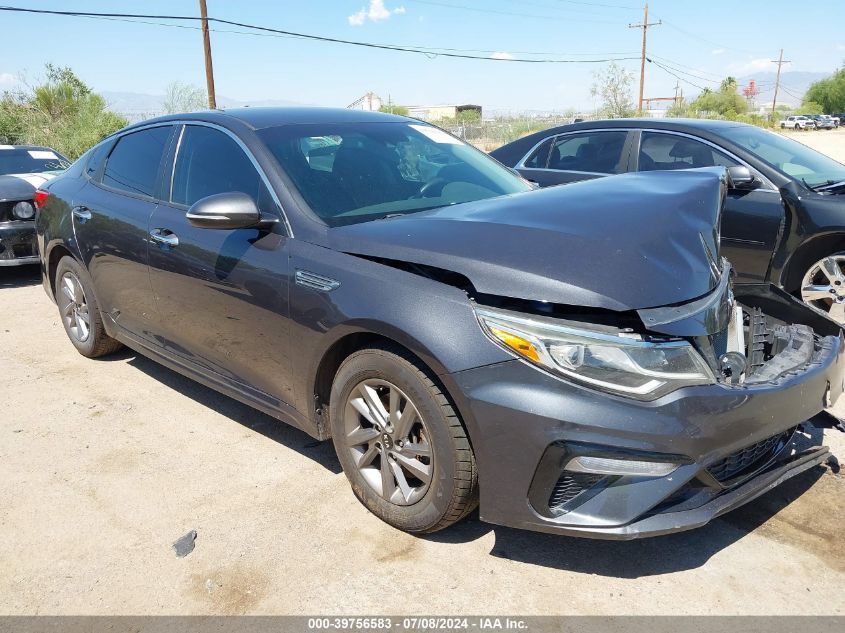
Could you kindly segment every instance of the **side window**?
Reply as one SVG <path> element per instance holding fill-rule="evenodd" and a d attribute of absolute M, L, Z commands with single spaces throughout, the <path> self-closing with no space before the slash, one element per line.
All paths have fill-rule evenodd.
<path fill-rule="evenodd" d="M 548 166 L 550 169 L 611 174 L 621 173 L 625 166 L 621 165 L 623 150 L 627 136 L 627 131 L 604 131 L 567 135 L 558 137 L 551 149 Z"/>
<path fill-rule="evenodd" d="M 242 192 L 252 196 L 256 203 L 260 201 L 261 180 L 258 172 L 240 146 L 226 134 L 218 130 L 204 126 L 188 125 L 184 130 L 175 164 L 171 197 L 171 202 L 190 206 L 202 198 L 219 193 Z"/>
<path fill-rule="evenodd" d="M 161 159 L 173 126 L 161 126 L 125 135 L 118 140 L 107 160 L 102 182 L 108 186 L 135 194 L 142 194 L 153 198 Z"/>
<path fill-rule="evenodd" d="M 85 173 L 88 178 L 94 178 L 100 169 L 108 152 L 111 147 L 111 142 L 105 142 L 93 149 L 89 158 L 86 163 L 85 169 Z"/>
<path fill-rule="evenodd" d="M 527 168 L 534 168 L 545 169 L 547 166 L 551 147 L 554 141 L 555 137 L 550 137 L 543 142 L 536 148 L 528 159 L 524 161 L 523 165 Z"/>
<path fill-rule="evenodd" d="M 670 134 L 645 131 L 641 134 L 639 157 L 639 171 L 687 169 L 701 167 L 720 166 L 728 167 L 740 164 L 705 143 L 686 137 Z"/>

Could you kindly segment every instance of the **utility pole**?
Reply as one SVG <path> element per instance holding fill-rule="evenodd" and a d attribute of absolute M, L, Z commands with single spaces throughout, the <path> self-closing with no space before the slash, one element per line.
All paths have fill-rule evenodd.
<path fill-rule="evenodd" d="M 771 60 L 771 63 L 777 63 L 778 66 L 774 91 L 774 95 L 772 105 L 772 120 L 774 121 L 775 114 L 776 108 L 776 102 L 778 93 L 781 70 L 782 65 L 786 63 L 792 63 L 788 60 L 783 60 L 783 48 L 780 51 L 779 60 Z"/>
<path fill-rule="evenodd" d="M 646 2 L 644 6 L 644 18 L 642 24 L 629 24 L 629 28 L 642 28 L 643 31 L 641 62 L 641 68 L 639 90 L 638 110 L 642 113 L 644 90 L 644 75 L 646 58 L 647 42 L 647 31 L 648 27 L 662 24 L 662 20 L 652 24 L 648 22 L 648 3 Z"/>
<path fill-rule="evenodd" d="M 201 19 L 201 25 L 203 38 L 208 102 L 210 109 L 216 109 L 216 101 L 211 48 L 207 12 L 206 0 L 199 0 Z"/>

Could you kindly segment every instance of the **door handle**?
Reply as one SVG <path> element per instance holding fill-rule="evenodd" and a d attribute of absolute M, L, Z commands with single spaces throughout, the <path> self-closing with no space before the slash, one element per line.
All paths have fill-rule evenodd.
<path fill-rule="evenodd" d="M 91 211 L 87 207 L 79 205 L 73 208 L 72 211 L 73 216 L 79 220 L 80 222 L 84 222 L 91 219 L 92 215 Z"/>
<path fill-rule="evenodd" d="M 166 247 L 173 248 L 179 246 L 179 241 L 178 236 L 167 229 L 159 228 L 155 228 L 150 231 L 150 236 L 154 242 Z"/>

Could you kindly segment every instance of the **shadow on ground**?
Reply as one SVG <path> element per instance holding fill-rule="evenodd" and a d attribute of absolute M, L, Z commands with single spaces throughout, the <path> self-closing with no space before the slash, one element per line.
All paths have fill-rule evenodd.
<path fill-rule="evenodd" d="M 306 433 L 284 423 L 251 407 L 207 387 L 133 351 L 126 349 L 103 360 L 127 360 L 130 365 L 142 371 L 156 380 L 216 412 L 264 436 L 313 460 L 334 474 L 338 474 L 342 472 L 331 442 L 318 442 Z"/>
<path fill-rule="evenodd" d="M 26 265 L 24 266 L 0 267 L 0 289 L 9 288 L 17 288 L 31 286 L 41 283 L 40 268 L 38 265 Z"/>
<path fill-rule="evenodd" d="M 493 530 L 496 542 L 490 555 L 519 562 L 575 572 L 622 578 L 633 578 L 670 573 L 701 567 L 714 555 L 759 528 L 796 501 L 817 511 L 830 506 L 831 501 L 807 494 L 822 477 L 829 481 L 835 478 L 825 467 L 817 467 L 799 475 L 757 499 L 701 528 L 675 534 L 632 541 L 607 541 L 558 536 L 488 525 L 479 520 L 477 512 L 460 524 L 426 538 L 434 541 L 456 543 L 472 541 Z M 787 542 L 814 555 L 825 555 L 824 550 L 809 542 L 806 547 L 796 540 L 787 541 L 773 536 L 773 540 L 783 541 L 777 547 L 783 547 Z M 821 542 L 836 537 L 836 529 L 829 535 L 822 535 Z M 808 520 L 806 530 L 813 530 L 812 520 Z"/>
<path fill-rule="evenodd" d="M 701 567 L 715 554 L 764 525 L 762 536 L 779 542 L 775 547 L 796 546 L 822 558 L 839 530 L 834 528 L 845 520 L 845 514 L 840 509 L 821 530 L 813 530 L 813 514 L 832 506 L 830 496 L 839 496 L 845 488 L 845 477 L 833 475 L 824 467 L 817 467 L 799 475 L 750 503 L 699 529 L 665 536 L 626 542 L 596 540 L 557 536 L 495 526 L 480 521 L 477 510 L 462 522 L 443 531 L 423 537 L 432 542 L 459 544 L 474 541 L 492 531 L 496 541 L 490 555 L 518 562 L 580 573 L 623 578 L 634 578 L 668 573 Z M 336 475 L 342 472 L 331 442 L 318 442 L 303 432 L 200 384 L 141 355 L 128 350 L 110 357 L 115 360 L 128 360 L 129 364 L 178 392 L 252 430 L 315 461 Z M 804 543 L 788 530 L 780 530 L 783 525 L 807 537 Z M 772 519 L 794 503 L 795 507 L 784 513 L 784 518 Z M 813 487 L 822 477 L 824 484 Z"/>

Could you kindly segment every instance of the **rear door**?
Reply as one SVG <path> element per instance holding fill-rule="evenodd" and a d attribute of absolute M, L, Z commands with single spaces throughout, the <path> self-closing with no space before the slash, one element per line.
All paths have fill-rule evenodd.
<path fill-rule="evenodd" d="M 181 130 L 172 169 L 171 185 L 150 220 L 150 277 L 161 321 L 159 342 L 169 354 L 189 361 L 208 374 L 216 374 L 236 383 L 256 397 L 290 403 L 288 341 L 289 240 L 281 220 L 272 230 L 196 228 L 186 219 L 186 212 L 193 203 L 210 195 L 237 191 L 252 195 L 262 213 L 281 219 L 281 211 L 251 155 L 231 134 L 219 128 L 188 123 Z"/>
<path fill-rule="evenodd" d="M 160 167 L 174 127 L 170 124 L 146 128 L 120 136 L 114 144 L 102 146 L 104 156 L 94 155 L 89 163 L 88 181 L 72 198 L 72 218 L 76 240 L 85 265 L 93 280 L 98 302 L 105 317 L 135 335 L 141 335 L 149 330 L 157 317 L 149 279 L 147 256 L 148 222 L 156 206 L 160 185 Z"/>
<path fill-rule="evenodd" d="M 784 208 L 779 192 L 756 170 L 710 142 L 688 135 L 669 132 L 644 130 L 641 134 L 635 169 L 641 171 L 686 169 L 704 167 L 745 165 L 761 180 L 761 186 L 752 190 L 729 190 L 721 225 L 721 254 L 730 261 L 736 273 L 737 282 L 755 283 L 765 281 L 781 224 L 784 217 Z"/>
<path fill-rule="evenodd" d="M 624 172 L 627 166 L 630 147 L 628 130 L 589 130 L 568 133 L 548 138 L 534 148 L 516 167 L 523 177 L 543 187 L 596 178 Z"/>

